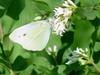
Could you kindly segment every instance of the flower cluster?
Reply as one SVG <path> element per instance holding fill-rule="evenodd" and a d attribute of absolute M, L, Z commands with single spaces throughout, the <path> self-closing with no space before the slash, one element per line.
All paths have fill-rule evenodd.
<path fill-rule="evenodd" d="M 87 48 L 84 50 L 80 48 L 78 48 L 70 54 L 72 54 L 72 55 L 68 57 L 68 61 L 69 60 L 66 64 L 69 64 L 67 65 L 77 62 L 78 60 L 81 64 L 82 65 L 86 64 L 88 60 L 88 49 Z"/>
<path fill-rule="evenodd" d="M 68 20 L 72 14 L 74 10 L 76 7 L 76 5 L 70 0 L 68 0 L 64 2 L 61 7 L 58 7 L 54 9 L 54 17 L 53 17 L 51 21 L 50 19 L 50 22 L 52 26 L 52 30 L 58 35 L 62 36 L 62 34 L 68 29 L 65 27 L 68 27 Z"/>

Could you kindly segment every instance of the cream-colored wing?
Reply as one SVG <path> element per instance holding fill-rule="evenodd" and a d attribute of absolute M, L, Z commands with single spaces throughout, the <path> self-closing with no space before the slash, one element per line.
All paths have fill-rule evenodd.
<path fill-rule="evenodd" d="M 43 20 L 41 21 L 33 22 L 25 25 L 16 29 L 11 33 L 9 37 L 12 41 L 21 45 L 24 49 L 34 51 L 38 51 L 43 50 L 46 46 L 48 42 L 50 35 L 51 30 L 50 27 L 49 23 L 45 20 Z"/>

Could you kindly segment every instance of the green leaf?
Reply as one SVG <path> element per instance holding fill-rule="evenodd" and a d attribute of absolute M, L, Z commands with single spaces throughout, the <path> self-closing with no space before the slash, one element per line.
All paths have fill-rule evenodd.
<path fill-rule="evenodd" d="M 5 12 L 5 10 L 7 10 L 10 5 L 11 4 L 13 0 L 6 0 L 6 1 L 4 0 L 0 0 L 0 17 L 2 17 Z"/>
<path fill-rule="evenodd" d="M 4 65 L 0 63 L 0 75 L 9 75 L 10 73 L 9 69 Z"/>
<path fill-rule="evenodd" d="M 20 45 L 16 44 L 14 44 L 14 47 L 12 51 L 10 56 L 9 57 L 10 62 L 13 63 L 16 59 L 18 56 L 22 56 L 23 58 L 28 59 L 30 57 L 30 53 L 23 49 Z"/>
<path fill-rule="evenodd" d="M 11 29 L 13 25 L 16 21 L 15 21 L 11 18 L 8 16 L 4 15 L 1 19 L 1 24 L 3 28 L 3 31 L 4 35 L 8 35 L 9 34 Z"/>
<path fill-rule="evenodd" d="M 100 27 L 99 25 L 97 32 L 97 41 L 100 42 Z M 96 23 L 97 23 L 97 22 L 96 21 Z"/>
<path fill-rule="evenodd" d="M 58 50 L 60 48 L 62 43 L 61 42 L 61 38 L 58 36 L 54 34 L 51 34 L 50 37 L 49 41 L 46 48 L 47 50 L 49 46 L 50 47 L 53 48 L 55 44 L 57 47 Z"/>
<path fill-rule="evenodd" d="M 94 47 L 94 51 L 100 51 L 100 42 L 96 42 Z"/>
<path fill-rule="evenodd" d="M 66 69 L 66 65 L 59 65 L 58 68 L 58 74 L 61 75 L 66 75 L 66 72 L 64 72 Z"/>
<path fill-rule="evenodd" d="M 91 72 L 91 71 L 86 75 L 99 75 L 99 73 Z"/>
<path fill-rule="evenodd" d="M 84 48 L 88 48 L 90 43 L 92 34 L 94 31 L 94 27 L 90 22 L 86 20 L 82 20 L 77 18 L 74 18 L 73 21 L 75 25 L 74 39 L 73 45 L 72 46 L 73 48 L 80 47 L 84 49 Z"/>
<path fill-rule="evenodd" d="M 33 57 L 33 63 L 34 69 L 38 74 L 39 75 L 47 75 L 51 72 L 54 67 L 52 64 L 51 66 L 51 64 L 46 58 L 41 56 L 42 57 L 35 55 L 37 56 Z"/>
<path fill-rule="evenodd" d="M 20 16 L 19 20 L 16 21 L 16 23 L 14 23 L 12 28 L 11 31 L 12 31 L 20 26 L 24 25 L 33 21 L 34 21 L 34 18 L 41 15 L 40 14 L 39 12 L 38 14 L 38 9 L 40 9 L 36 7 L 35 3 L 31 0 L 25 0 L 25 7 L 21 13 L 20 12 L 19 18 Z"/>
<path fill-rule="evenodd" d="M 81 6 L 90 7 L 91 6 L 98 5 L 100 2 L 100 0 L 80 0 Z"/>
<path fill-rule="evenodd" d="M 96 11 L 95 13 L 96 13 L 97 18 L 100 18 L 100 8 L 99 10 L 100 6 L 100 5 L 99 5 L 95 7 Z"/>
<path fill-rule="evenodd" d="M 54 10 L 54 8 L 60 5 L 62 5 L 62 2 L 64 1 L 58 0 L 36 0 L 34 1 L 39 1 L 44 2 L 48 4 L 51 10 Z"/>
<path fill-rule="evenodd" d="M 49 15 L 51 12 L 51 10 L 47 3 L 40 1 L 34 1 L 35 4 L 38 9 L 37 12 L 42 16 L 49 16 Z M 40 7 L 41 7 L 41 8 L 40 9 Z"/>
<path fill-rule="evenodd" d="M 19 75 L 37 75 L 35 71 L 33 69 L 33 65 L 29 65 L 26 69 L 19 72 Z"/>
<path fill-rule="evenodd" d="M 85 8 L 81 7 L 83 8 L 79 8 L 78 12 L 82 18 L 86 18 L 88 20 L 94 20 L 96 17 L 96 11 L 91 7 L 83 7 Z"/>
<path fill-rule="evenodd" d="M 37 56 L 39 57 L 34 57 L 33 60 L 33 64 L 35 64 L 38 68 L 39 66 L 42 67 L 49 69 L 47 70 L 52 70 L 53 67 L 48 60 L 44 57 L 41 57 Z M 41 62 L 41 63 L 40 64 L 40 62 Z M 44 65 L 44 63 L 45 63 L 45 64 Z M 41 69 L 42 69 L 42 68 L 41 67 Z"/>
<path fill-rule="evenodd" d="M 5 7 L 3 8 L 7 9 L 13 0 L 5 0 L 7 1 L 3 0 L 0 0 L 0 6 Z"/>

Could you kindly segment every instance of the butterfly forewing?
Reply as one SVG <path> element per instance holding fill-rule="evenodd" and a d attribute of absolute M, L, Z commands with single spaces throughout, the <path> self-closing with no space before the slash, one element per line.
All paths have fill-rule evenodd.
<path fill-rule="evenodd" d="M 51 30 L 50 27 L 49 23 L 45 20 L 40 21 L 34 22 L 33 22 L 29 24 L 25 25 L 14 30 L 10 35 L 11 36 L 9 36 L 12 41 L 19 44 L 24 48 L 28 50 L 30 50 L 35 51 L 44 49 L 46 45 L 48 42 L 50 35 Z"/>

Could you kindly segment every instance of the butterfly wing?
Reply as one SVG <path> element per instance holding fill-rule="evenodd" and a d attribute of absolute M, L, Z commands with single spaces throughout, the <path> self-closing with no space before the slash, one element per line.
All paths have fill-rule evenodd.
<path fill-rule="evenodd" d="M 10 35 L 9 38 L 14 42 L 19 44 L 25 49 L 34 51 L 43 50 L 46 46 L 48 42 L 50 35 L 51 30 L 50 27 L 49 23 L 45 20 L 43 20 L 41 21 L 33 22 L 29 24 L 27 24 L 14 30 Z"/>

